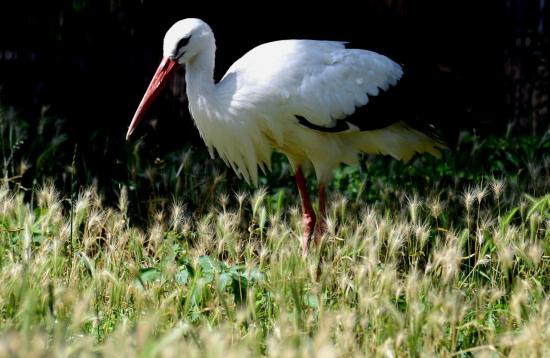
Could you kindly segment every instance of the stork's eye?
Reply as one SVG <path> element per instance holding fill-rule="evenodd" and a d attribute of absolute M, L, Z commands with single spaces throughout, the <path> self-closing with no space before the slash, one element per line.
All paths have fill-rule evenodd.
<path fill-rule="evenodd" d="M 189 42 L 191 36 L 189 36 L 187 37 L 181 38 L 178 42 L 176 46 L 176 52 L 175 50 L 176 55 L 178 58 L 182 56 L 184 52 L 183 49 Z"/>

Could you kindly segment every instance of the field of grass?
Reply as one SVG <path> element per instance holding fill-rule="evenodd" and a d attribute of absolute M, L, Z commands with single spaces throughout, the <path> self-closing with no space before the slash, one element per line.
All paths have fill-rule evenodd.
<path fill-rule="evenodd" d="M 341 168 L 332 185 L 327 235 L 303 258 L 300 245 L 301 230 L 298 203 L 285 162 L 278 159 L 274 174 L 262 181 L 269 189 L 245 189 L 218 163 L 189 160 L 202 154 L 188 149 L 183 154 L 164 158 L 164 166 L 142 169 L 134 161 L 129 180 L 117 188 L 118 204 L 106 199 L 105 189 L 91 183 L 71 185 L 72 191 L 63 191 L 47 180 L 36 180 L 30 188 L 20 185 L 16 152 L 7 150 L 13 139 L 3 133 L 4 179 L 0 191 L 0 356 L 225 356 L 379 356 L 390 357 L 413 356 L 550 356 L 550 183 L 549 136 L 477 139 L 465 133 L 457 151 L 439 160 L 420 156 L 407 166 L 387 158 L 367 158 L 365 168 Z M 150 191 L 146 203 L 135 193 Z"/>

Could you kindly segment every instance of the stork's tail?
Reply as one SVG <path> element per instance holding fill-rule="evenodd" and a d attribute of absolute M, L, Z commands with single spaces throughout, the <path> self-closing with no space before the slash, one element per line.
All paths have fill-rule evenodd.
<path fill-rule="evenodd" d="M 428 153 L 439 158 L 443 149 L 447 149 L 447 147 L 440 137 L 433 130 L 429 133 L 425 133 L 409 126 L 403 122 L 397 122 L 387 127 L 377 130 L 361 132 L 361 135 L 356 135 L 349 139 L 356 141 L 355 142 L 356 147 L 363 152 L 375 154 L 386 154 L 406 162 L 410 160 L 415 153 Z"/>

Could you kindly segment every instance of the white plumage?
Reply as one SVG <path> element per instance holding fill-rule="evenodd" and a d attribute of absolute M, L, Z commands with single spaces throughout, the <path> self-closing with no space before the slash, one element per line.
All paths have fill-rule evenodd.
<path fill-rule="evenodd" d="M 443 144 L 399 121 L 382 129 L 364 131 L 349 122 L 344 130 L 336 132 L 330 131 L 359 107 L 367 105 L 370 98 L 379 95 L 380 91 L 387 91 L 398 82 L 403 73 L 401 66 L 387 57 L 371 51 L 346 48 L 344 42 L 301 40 L 286 40 L 267 43 L 252 49 L 230 67 L 219 83 L 213 83 L 215 44 L 213 32 L 207 24 L 198 19 L 185 19 L 174 24 L 168 31 L 164 40 L 164 58 L 136 113 L 128 131 L 129 137 L 147 108 L 173 72 L 181 65 L 186 65 L 186 79 L 189 108 L 200 133 L 212 155 L 214 151 L 250 184 L 258 184 L 258 166 L 269 169 L 272 151 L 277 150 L 285 154 L 293 167 L 301 176 L 301 168 L 312 163 L 322 189 L 339 163 L 356 164 L 358 152 L 389 154 L 398 159 L 409 160 L 415 152 L 428 152 L 437 156 Z M 316 217 L 313 212 L 306 213 L 311 206 L 302 196 L 302 206 L 305 215 Z M 311 235 L 313 227 L 307 222 L 306 235 Z M 300 123 L 300 118 L 304 119 L 309 123 Z M 324 201 L 320 209 L 324 212 Z"/>

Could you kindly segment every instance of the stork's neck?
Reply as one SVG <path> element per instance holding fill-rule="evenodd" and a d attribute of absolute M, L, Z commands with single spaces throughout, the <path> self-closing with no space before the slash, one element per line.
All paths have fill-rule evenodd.
<path fill-rule="evenodd" d="M 186 76 L 187 94 L 190 101 L 194 99 L 210 97 L 213 93 L 215 86 L 213 77 L 215 61 L 215 44 L 212 36 L 211 42 L 207 40 L 206 46 L 193 58 L 186 65 Z"/>

